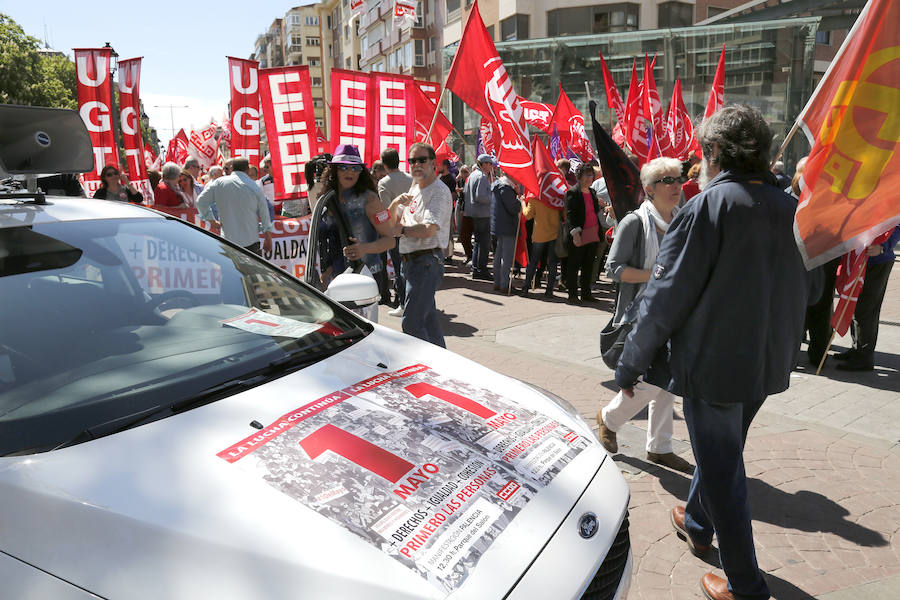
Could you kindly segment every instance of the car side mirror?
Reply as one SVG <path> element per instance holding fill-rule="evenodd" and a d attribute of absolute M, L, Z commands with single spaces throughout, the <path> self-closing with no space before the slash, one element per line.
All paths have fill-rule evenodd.
<path fill-rule="evenodd" d="M 353 273 L 343 273 L 333 279 L 325 292 L 326 296 L 350 309 L 356 309 L 365 308 L 377 304 L 380 299 L 380 295 L 377 282 L 370 276 Z"/>

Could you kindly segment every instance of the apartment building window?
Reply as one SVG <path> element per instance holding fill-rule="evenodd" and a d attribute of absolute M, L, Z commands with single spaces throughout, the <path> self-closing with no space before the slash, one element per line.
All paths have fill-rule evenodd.
<path fill-rule="evenodd" d="M 301 19 L 300 15 L 292 14 L 290 17 L 290 24 L 293 25 L 300 25 L 301 23 Z"/>
<path fill-rule="evenodd" d="M 548 18 L 547 33 L 548 37 L 596 33 L 607 33 L 638 30 L 639 26 L 639 5 L 634 3 L 616 4 L 565 8 L 548 11 Z"/>
<path fill-rule="evenodd" d="M 492 40 L 496 40 L 495 35 L 495 25 L 491 25 L 486 28 L 490 37 Z"/>
<path fill-rule="evenodd" d="M 311 86 L 314 87 L 321 87 L 322 85 L 322 81 L 321 77 L 312 77 L 311 80 Z"/>
<path fill-rule="evenodd" d="M 501 35 L 502 41 L 521 40 L 529 39 L 529 16 L 525 14 L 515 14 L 500 22 L 501 30 Z"/>
<path fill-rule="evenodd" d="M 324 121 L 324 119 L 320 118 L 315 118 L 315 123 L 317 128 L 322 128 L 325 126 Z"/>
<path fill-rule="evenodd" d="M 413 61 L 413 44 L 409 42 L 403 46 L 403 61 L 401 64 L 402 69 L 406 70 L 412 67 Z"/>
<path fill-rule="evenodd" d="M 664 2 L 658 5 L 658 28 L 665 28 L 687 27 L 692 25 L 693 21 L 693 12 L 694 6 L 683 2 L 669 1 L 671 2 Z"/>
<path fill-rule="evenodd" d="M 818 30 L 815 37 L 816 44 L 825 45 L 831 46 L 831 31 Z"/>
<path fill-rule="evenodd" d="M 417 18 L 413 26 L 415 28 L 424 28 L 424 7 L 423 2 L 419 1 L 418 0 L 416 8 L 416 14 Z"/>
<path fill-rule="evenodd" d="M 425 40 L 419 39 L 413 40 L 414 46 L 414 66 L 419 67 L 425 67 Z"/>
<path fill-rule="evenodd" d="M 454 21 L 456 19 L 460 18 L 461 14 L 460 15 L 461 4 L 460 0 L 445 0 L 446 7 L 447 21 L 450 22 Z"/>
<path fill-rule="evenodd" d="M 348 70 L 352 68 L 351 59 L 350 57 L 346 57 L 344 63 L 345 61 L 345 69 L 349 69 Z"/>
<path fill-rule="evenodd" d="M 290 44 L 292 48 L 292 50 L 295 46 L 298 50 L 302 45 L 302 36 L 299 34 L 291 34 L 290 40 Z"/>
<path fill-rule="evenodd" d="M 333 30 L 334 28 L 334 17 L 332 12 L 332 15 L 328 15 L 327 18 L 326 22 L 327 26 L 328 29 Z"/>
<path fill-rule="evenodd" d="M 316 16 L 309 16 L 305 17 L 305 25 L 308 26 L 318 26 L 319 24 L 319 18 Z"/>
<path fill-rule="evenodd" d="M 360 38 L 360 46 L 361 52 L 362 54 L 366 54 L 368 47 L 368 34 L 364 35 Z"/>
<path fill-rule="evenodd" d="M 306 45 L 309 46 L 320 46 L 320 39 L 319 37 L 315 37 L 307 36 L 306 39 Z"/>
<path fill-rule="evenodd" d="M 321 108 L 324 106 L 324 102 L 322 99 L 314 98 L 313 101 L 313 107 L 316 108 Z"/>
<path fill-rule="evenodd" d="M 321 61 L 319 58 L 315 57 L 311 57 L 307 59 L 307 64 L 311 67 L 320 67 L 321 65 Z"/>

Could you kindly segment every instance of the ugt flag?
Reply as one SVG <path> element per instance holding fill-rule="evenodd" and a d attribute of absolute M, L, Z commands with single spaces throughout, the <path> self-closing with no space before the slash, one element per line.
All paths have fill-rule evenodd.
<path fill-rule="evenodd" d="M 494 124 L 499 133 L 499 152 L 497 158 L 501 168 L 534 195 L 539 195 L 540 190 L 534 170 L 528 131 L 523 108 L 515 91 L 510 77 L 481 18 L 476 0 L 469 15 L 446 82 L 446 88 L 451 90 L 465 103 L 486 119 Z"/>
<path fill-rule="evenodd" d="M 849 251 L 866 247 L 878 236 L 900 222 L 900 108 L 900 0 L 870 0 L 861 14 L 831 66 L 799 118 L 813 145 L 802 176 L 803 186 L 795 219 L 795 235 L 807 268 L 813 268 Z"/>

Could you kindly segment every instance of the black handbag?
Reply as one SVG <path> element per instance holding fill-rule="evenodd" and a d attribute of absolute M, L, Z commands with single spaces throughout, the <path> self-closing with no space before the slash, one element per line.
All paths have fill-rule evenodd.
<path fill-rule="evenodd" d="M 615 370 L 624 348 L 625 342 L 634 325 L 634 321 L 628 321 L 624 320 L 615 325 L 613 316 L 609 322 L 600 333 L 600 340 L 601 356 L 604 363 L 611 369 Z"/>

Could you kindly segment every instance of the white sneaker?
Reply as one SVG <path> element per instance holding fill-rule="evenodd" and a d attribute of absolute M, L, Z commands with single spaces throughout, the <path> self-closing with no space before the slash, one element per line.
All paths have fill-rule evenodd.
<path fill-rule="evenodd" d="M 402 306 L 393 309 L 388 312 L 389 315 L 395 317 L 402 317 L 404 313 L 404 310 Z"/>

